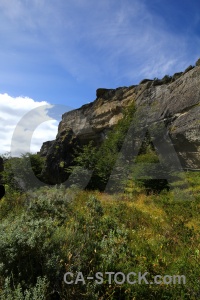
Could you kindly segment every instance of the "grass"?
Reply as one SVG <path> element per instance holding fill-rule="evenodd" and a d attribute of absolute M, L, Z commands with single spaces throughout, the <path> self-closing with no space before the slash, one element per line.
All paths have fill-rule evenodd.
<path fill-rule="evenodd" d="M 200 269 L 199 265 L 200 253 L 200 199 L 199 194 L 200 174 L 187 174 L 195 193 L 190 201 L 184 198 L 187 194 L 185 190 L 178 187 L 171 191 L 147 195 L 142 192 L 134 195 L 130 194 L 117 194 L 111 195 L 96 191 L 82 191 L 60 187 L 44 188 L 25 195 L 8 193 L 0 203 L 0 210 L 2 221 L 1 230 L 2 236 L 0 244 L 1 258 L 0 279 L 1 299 L 9 298 L 26 300 L 26 294 L 28 290 L 31 298 L 33 292 L 38 295 L 35 299 L 54 299 L 57 292 L 57 299 L 177 299 L 200 299 Z M 109 284 L 108 279 L 104 278 L 103 284 L 99 285 L 94 282 L 86 282 L 86 284 L 68 285 L 64 284 L 63 277 L 66 271 L 75 273 L 82 272 L 85 277 L 100 272 L 122 272 L 126 275 L 130 272 L 148 272 L 148 279 L 153 279 L 155 275 L 186 275 L 186 284 L 165 284 L 155 285 L 137 284 L 131 285 L 126 282 L 121 285 L 114 282 Z M 40 260 L 38 268 L 34 267 L 38 272 L 37 277 L 23 278 L 23 268 L 31 268 L 34 262 L 30 259 L 34 256 Z M 40 287 L 40 293 L 36 284 L 39 279 L 45 285 Z M 24 217 L 23 230 L 20 226 L 21 222 L 20 215 Z M 178 200 L 173 194 L 177 192 L 180 196 Z M 19 263 L 19 257 L 23 258 L 24 264 Z M 17 267 L 20 274 L 13 272 Z M 15 229 L 15 233 L 9 232 Z M 8 276 L 10 281 L 8 287 Z M 13 274 L 10 279 L 9 274 Z"/>

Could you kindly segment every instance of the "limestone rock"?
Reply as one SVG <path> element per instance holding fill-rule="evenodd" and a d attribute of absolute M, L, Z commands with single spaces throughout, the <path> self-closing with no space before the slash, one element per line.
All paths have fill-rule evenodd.
<path fill-rule="evenodd" d="M 98 98 L 103 97 L 110 92 L 114 91 L 113 90 L 113 89 L 99 88 L 96 90 L 96 97 Z"/>
<path fill-rule="evenodd" d="M 48 183 L 52 184 L 61 183 L 65 181 L 67 179 L 68 175 L 66 171 L 66 168 L 70 166 L 72 162 L 74 152 L 74 148 L 77 143 L 78 145 L 78 141 L 75 135 L 71 129 L 64 131 L 56 138 L 56 140 L 51 142 L 46 157 L 46 161 L 45 166 L 42 172 L 42 176 L 44 176 L 47 182 Z"/>
<path fill-rule="evenodd" d="M 44 142 L 40 150 L 37 154 L 38 154 L 43 157 L 45 157 L 47 154 L 49 149 L 52 145 L 54 141 L 46 141 L 48 142 Z"/>
<path fill-rule="evenodd" d="M 143 115 L 141 119 L 141 126 L 146 126 L 145 123 L 151 124 L 164 122 L 174 147 L 178 155 L 183 168 L 196 169 L 200 169 L 200 67 L 196 66 L 183 73 L 176 73 L 172 80 L 161 80 L 158 85 L 153 81 L 146 80 L 137 86 L 123 87 L 115 89 L 98 89 L 96 100 L 77 109 L 64 114 L 58 128 L 58 133 L 55 141 L 46 143 L 42 146 L 41 153 L 47 157 L 44 172 L 49 178 L 49 183 L 61 182 L 66 179 L 66 174 L 61 166 L 68 167 L 72 161 L 73 151 L 75 144 L 87 144 L 92 139 L 96 145 L 101 144 L 108 132 L 123 116 L 123 109 L 127 107 L 130 103 L 135 102 L 136 108 L 136 112 L 143 108 Z"/>

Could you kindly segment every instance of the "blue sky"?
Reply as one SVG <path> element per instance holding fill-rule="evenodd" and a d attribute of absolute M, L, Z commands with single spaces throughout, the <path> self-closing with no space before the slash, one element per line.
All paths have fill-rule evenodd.
<path fill-rule="evenodd" d="M 99 1 L 87 0 L 0 0 L 0 37 L 1 41 L 0 54 L 0 110 L 6 94 L 12 98 L 13 103 L 18 100 L 22 106 L 24 102 L 31 103 L 30 110 L 41 103 L 62 104 L 76 108 L 95 99 L 95 90 L 100 87 L 114 88 L 136 84 L 144 78 L 162 77 L 167 74 L 171 75 L 176 72 L 182 71 L 200 57 L 200 2 L 196 0 L 149 0 L 103 0 Z M 2 121 L 0 125 L 4 128 L 8 125 Z"/>

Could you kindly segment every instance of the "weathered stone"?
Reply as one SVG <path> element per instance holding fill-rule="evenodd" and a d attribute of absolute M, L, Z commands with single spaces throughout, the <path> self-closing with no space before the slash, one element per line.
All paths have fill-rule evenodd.
<path fill-rule="evenodd" d="M 46 157 L 45 165 L 43 170 L 42 172 L 42 176 L 47 182 L 48 183 L 52 184 L 61 183 L 65 181 L 68 177 L 68 173 L 66 172 L 66 168 L 70 166 L 73 160 L 74 149 L 76 144 L 78 144 L 78 140 L 71 129 L 70 129 L 63 132 L 57 137 L 55 141 L 52 141 L 51 145 L 48 150 Z"/>
<path fill-rule="evenodd" d="M 109 98 L 109 102 L 107 99 L 99 98 L 93 102 L 89 104 L 85 105 L 80 108 L 66 113 L 62 116 L 62 120 L 59 125 L 57 138 L 62 134 L 68 129 L 72 129 L 74 133 L 79 139 L 83 144 L 87 143 L 91 140 L 98 144 L 102 141 L 101 137 L 104 133 L 115 125 L 123 116 L 122 112 L 124 107 L 128 106 L 128 104 L 132 101 L 134 96 L 132 90 L 129 92 L 127 88 L 123 88 L 116 90 L 112 97 Z"/>
<path fill-rule="evenodd" d="M 46 141 L 48 142 L 44 142 L 40 150 L 37 154 L 41 155 L 39 156 L 45 157 L 47 154 L 49 149 L 53 143 L 55 141 Z"/>
<path fill-rule="evenodd" d="M 71 163 L 75 144 L 86 144 L 90 141 L 93 140 L 97 146 L 102 143 L 108 132 L 123 116 L 123 109 L 127 107 L 130 103 L 135 102 L 136 108 L 136 113 L 143 108 L 143 115 L 140 121 L 142 127 L 148 119 L 149 124 L 153 123 L 158 124 L 164 122 L 173 144 L 182 164 L 183 168 L 200 169 L 200 67 L 195 67 L 189 71 L 191 72 L 179 73 L 175 81 L 163 84 L 162 80 L 156 80 L 135 86 L 118 88 L 117 90 L 98 89 L 97 98 L 94 102 L 84 105 L 80 108 L 66 113 L 62 116 L 62 120 L 59 125 L 58 132 L 56 140 L 50 143 L 50 147 L 44 144 L 42 153 L 47 152 L 46 157 L 47 158 L 44 173 L 48 176 L 51 183 L 60 182 L 66 178 L 66 174 L 60 166 L 68 167 Z"/>
<path fill-rule="evenodd" d="M 111 92 L 114 91 L 113 89 L 99 88 L 96 90 L 96 97 L 98 98 L 106 96 L 104 95 L 106 94 L 111 91 Z"/>

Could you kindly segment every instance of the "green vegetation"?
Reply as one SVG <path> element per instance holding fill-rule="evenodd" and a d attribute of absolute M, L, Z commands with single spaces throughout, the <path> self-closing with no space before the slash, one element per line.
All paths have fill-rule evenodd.
<path fill-rule="evenodd" d="M 124 117 L 120 120 L 113 130 L 109 132 L 106 138 L 100 147 L 95 147 L 92 142 L 79 148 L 77 148 L 74 159 L 74 166 L 69 167 L 66 171 L 76 173 L 80 173 L 80 167 L 85 168 L 83 169 L 93 171 L 91 179 L 86 189 L 104 191 L 110 178 L 112 172 L 115 167 L 117 162 L 122 158 L 122 163 L 115 175 L 115 180 L 119 180 L 119 185 L 123 186 L 124 190 L 134 193 L 140 191 L 145 191 L 148 193 L 155 192 L 159 192 L 165 189 L 170 189 L 166 179 L 154 179 L 146 175 L 151 172 L 157 174 L 162 172 L 162 170 L 158 170 L 158 166 L 155 164 L 159 163 L 159 159 L 153 144 L 153 141 L 148 131 L 144 136 L 137 156 L 135 157 L 131 154 L 133 150 L 134 139 L 142 133 L 136 131 L 140 128 L 140 114 L 135 114 L 135 105 L 134 102 L 124 111 Z M 154 130 L 154 134 L 158 135 L 163 132 L 161 128 L 157 126 Z M 121 150 L 125 140 L 126 138 L 126 147 L 130 149 L 123 154 Z M 126 173 L 122 176 L 121 176 L 122 172 Z M 129 129 L 131 133 L 127 134 Z M 81 176 L 85 176 L 83 172 Z"/>
<path fill-rule="evenodd" d="M 111 195 L 97 191 L 80 191 L 77 186 L 69 188 L 63 186 L 45 187 L 38 189 L 29 189 L 25 192 L 13 183 L 11 163 L 12 158 L 7 159 L 3 174 L 7 184 L 7 193 L 0 203 L 0 232 L 1 236 L 0 247 L 0 299 L 28 300 L 75 299 L 177 299 L 199 299 L 199 286 L 200 224 L 199 220 L 200 198 L 200 173 L 189 172 L 177 174 L 177 179 L 174 183 L 174 189 L 167 191 L 161 181 L 162 187 L 158 194 L 159 187 L 150 178 L 138 179 L 138 174 L 146 171 L 139 166 L 140 162 L 158 163 L 158 156 L 147 133 L 135 161 L 138 165 L 131 173 L 126 182 L 125 193 Z M 155 275 L 184 275 L 187 283 L 175 284 L 130 284 L 126 281 L 122 284 L 118 284 L 113 280 L 110 284 L 105 272 L 142 273 L 148 272 L 147 280 L 152 281 Z M 91 144 L 83 147 L 76 159 L 79 165 L 92 169 L 97 155 L 99 160 L 96 174 L 102 182 L 106 181 L 115 162 L 111 161 L 108 169 L 103 168 L 104 162 L 95 147 Z M 127 117 L 126 122 L 122 121 L 116 133 L 111 132 L 108 138 L 101 148 L 110 159 L 118 153 L 129 122 Z M 74 281 L 79 271 L 84 275 L 85 284 L 80 283 L 68 285 L 64 281 L 64 275 L 67 271 L 74 274 Z M 104 273 L 102 285 L 87 279 L 88 276 L 94 276 L 98 272 Z M 35 173 L 40 177 L 42 162 L 39 158 L 34 156 Z M 28 154 L 20 159 L 14 159 L 16 166 L 21 166 L 27 162 Z M 24 179 L 24 172 L 18 175 Z M 98 184 L 95 177 L 92 184 Z"/>
<path fill-rule="evenodd" d="M 190 65 L 185 69 L 184 74 L 188 72 L 194 68 L 194 66 Z"/>
<path fill-rule="evenodd" d="M 196 66 L 200 66 L 200 57 L 196 62 L 195 64 Z"/>
<path fill-rule="evenodd" d="M 90 182 L 87 188 L 90 189 L 95 189 L 104 190 L 117 159 L 125 138 L 128 130 L 130 126 L 133 121 L 135 110 L 135 105 L 133 102 L 124 112 L 124 116 L 118 123 L 113 130 L 108 133 L 107 137 L 104 141 L 100 147 L 95 147 L 92 142 L 82 147 L 77 149 L 74 159 L 75 166 L 68 168 L 67 171 L 74 171 L 75 167 L 79 166 L 89 170 L 93 170 L 93 174 Z"/>
<path fill-rule="evenodd" d="M 110 195 L 96 191 L 80 191 L 76 188 L 67 189 L 62 186 L 48 187 L 22 194 L 8 194 L 2 200 L 0 204 L 1 221 L 0 228 L 1 239 L 0 246 L 0 299 L 26 300 L 31 299 L 170 299 L 198 299 L 199 291 L 199 250 L 200 224 L 199 219 L 200 197 L 200 173 L 187 173 L 192 187 L 196 192 L 192 201 L 188 201 L 186 191 L 177 187 L 172 191 L 148 195 L 140 191 L 137 195 L 123 194 Z M 186 284 L 174 284 L 148 285 L 144 283 L 131 285 L 126 282 L 121 285 L 113 281 L 110 285 L 105 275 L 102 285 L 86 279 L 87 276 L 93 276 L 97 272 L 122 272 L 126 275 L 130 272 L 148 272 L 148 280 L 152 280 L 154 275 L 186 275 Z M 85 285 L 81 283 L 68 285 L 63 280 L 65 272 L 72 272 L 76 278 L 77 273 L 81 271 L 85 279 Z M 173 193 L 181 193 L 182 201 L 174 201 Z"/>
<path fill-rule="evenodd" d="M 148 132 L 147 131 L 136 158 L 126 157 L 128 161 L 128 176 L 123 184 L 125 192 L 108 194 L 103 192 L 118 158 L 125 138 L 130 127 L 138 124 L 139 117 L 135 115 L 135 108 L 134 103 L 124 113 L 124 117 L 116 126 L 114 130 L 109 132 L 105 140 L 99 148 L 95 147 L 92 143 L 81 148 L 77 148 L 73 166 L 65 171 L 73 171 L 78 168 L 77 177 L 81 167 L 94 171 L 86 191 L 82 191 L 77 184 L 68 188 L 62 185 L 47 187 L 36 188 L 32 180 L 32 170 L 38 179 L 43 179 L 41 175 L 44 161 L 40 156 L 28 153 L 19 158 L 5 158 L 5 168 L 2 173 L 4 182 L 6 186 L 6 195 L 0 200 L 0 232 L 1 236 L 0 247 L 0 300 L 26 300 L 83 299 L 138 300 L 155 299 L 194 300 L 199 298 L 200 270 L 199 262 L 200 254 L 200 172 L 192 172 L 178 173 L 173 183 L 173 189 L 169 189 L 168 182 L 151 178 L 149 171 L 157 172 L 156 165 L 159 161 L 158 155 Z M 126 281 L 122 284 L 110 280 L 104 272 L 120 272 L 126 274 L 133 272 L 143 274 L 148 271 L 147 279 L 150 283 L 156 275 L 166 276 L 184 275 L 187 283 L 175 284 L 145 284 L 145 282 L 131 284 Z M 74 274 L 74 282 L 80 271 L 83 275 L 85 282 L 74 283 L 69 285 L 64 282 L 64 275 L 67 271 Z M 104 274 L 102 284 L 98 284 L 95 280 L 87 280 L 88 275 L 94 277 L 98 271 Z M 64 166 L 64 162 L 60 161 L 60 165 Z M 119 276 L 118 280 L 123 279 Z"/>
<path fill-rule="evenodd" d="M 34 179 L 35 175 L 38 179 L 42 179 L 41 173 L 44 165 L 45 159 L 42 157 L 36 154 L 26 153 L 27 154 L 22 154 L 21 157 L 15 157 L 5 156 L 3 157 L 4 161 L 4 170 L 2 173 L 3 180 L 2 178 L 3 183 L 6 185 L 11 189 L 15 190 L 20 191 L 26 190 L 34 187 Z"/>

